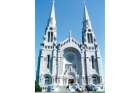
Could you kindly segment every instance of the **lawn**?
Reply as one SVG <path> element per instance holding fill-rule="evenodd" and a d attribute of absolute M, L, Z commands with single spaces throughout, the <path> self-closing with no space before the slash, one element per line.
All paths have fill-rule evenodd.
<path fill-rule="evenodd" d="M 104 92 L 99 92 L 95 91 L 92 93 L 106 93 L 103 91 Z"/>

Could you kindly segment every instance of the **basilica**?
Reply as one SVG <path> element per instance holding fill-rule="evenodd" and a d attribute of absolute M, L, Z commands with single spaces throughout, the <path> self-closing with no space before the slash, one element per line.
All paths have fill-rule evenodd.
<path fill-rule="evenodd" d="M 39 82 L 39 84 L 44 90 L 47 85 L 52 84 L 52 85 L 65 86 L 67 85 L 69 80 L 73 80 L 81 85 L 94 84 L 98 84 L 102 82 L 102 76 L 100 75 L 99 62 L 100 57 L 99 54 L 99 48 L 97 42 L 91 22 L 88 12 L 86 4 L 84 4 L 84 13 L 82 23 L 83 21 L 83 25 L 81 33 L 82 33 L 82 38 L 81 36 L 82 41 L 80 42 L 79 42 L 72 36 L 71 32 L 69 32 L 69 36 L 64 40 L 61 42 L 57 42 L 57 32 L 58 32 L 56 28 L 57 28 L 55 14 L 55 4 L 53 0 L 52 5 L 52 7 L 50 13 L 49 20 L 48 18 L 48 23 L 46 27 L 45 32 L 43 36 L 43 41 L 42 41 L 38 59 L 37 69 L 36 78 Z"/>

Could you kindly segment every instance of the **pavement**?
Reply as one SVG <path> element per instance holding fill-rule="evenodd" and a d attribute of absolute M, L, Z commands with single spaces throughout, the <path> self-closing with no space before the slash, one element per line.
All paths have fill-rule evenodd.
<path fill-rule="evenodd" d="M 67 92 L 65 87 L 61 87 L 60 86 L 59 91 L 55 92 L 56 91 L 52 92 L 35 92 L 38 93 L 72 93 L 67 90 Z M 91 91 L 89 92 L 81 92 L 84 93 L 94 93 Z M 77 93 L 79 92 L 74 92 Z"/>

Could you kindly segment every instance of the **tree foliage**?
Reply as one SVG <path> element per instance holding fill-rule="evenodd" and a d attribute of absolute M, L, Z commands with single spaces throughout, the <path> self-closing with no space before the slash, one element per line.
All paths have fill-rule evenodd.
<path fill-rule="evenodd" d="M 35 92 L 41 92 L 42 90 L 42 89 L 39 85 L 39 83 L 36 79 L 35 84 Z"/>

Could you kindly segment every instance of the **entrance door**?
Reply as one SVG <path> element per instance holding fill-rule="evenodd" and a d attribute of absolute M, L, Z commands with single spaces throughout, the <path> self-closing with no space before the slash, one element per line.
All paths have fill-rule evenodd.
<path fill-rule="evenodd" d="M 92 78 L 94 84 L 96 84 L 100 83 L 100 77 L 96 75 L 93 75 Z"/>
<path fill-rule="evenodd" d="M 76 77 L 74 72 L 69 72 L 68 75 L 68 83 L 72 83 L 71 84 L 76 82 Z"/>
<path fill-rule="evenodd" d="M 75 83 L 74 79 L 68 79 L 68 84 L 72 84 Z"/>
<path fill-rule="evenodd" d="M 50 75 L 48 74 L 46 74 L 44 75 L 45 79 L 45 84 L 48 85 L 48 84 L 52 84 L 52 79 Z"/>

